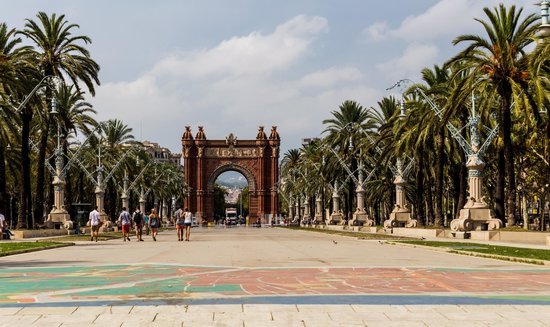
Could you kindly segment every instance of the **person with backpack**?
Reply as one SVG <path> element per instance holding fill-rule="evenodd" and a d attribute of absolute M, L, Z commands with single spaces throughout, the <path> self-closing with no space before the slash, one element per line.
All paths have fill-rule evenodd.
<path fill-rule="evenodd" d="M 156 211 L 153 207 L 153 209 L 151 209 L 151 213 L 149 215 L 149 220 L 148 224 L 151 229 L 152 237 L 154 241 L 156 241 L 156 237 L 158 233 L 158 229 L 160 225 L 160 221 L 159 218 L 156 213 Z"/>
<path fill-rule="evenodd" d="M 178 241 L 183 241 L 184 239 L 184 220 L 183 205 L 181 205 L 179 209 L 175 212 L 175 220 L 177 233 L 178 237 Z"/>
<path fill-rule="evenodd" d="M 136 234 L 137 241 L 145 241 L 142 239 L 143 227 L 143 215 L 138 207 L 133 214 L 132 219 L 133 221 Z"/>
<path fill-rule="evenodd" d="M 131 221 L 131 217 L 127 210 L 126 211 L 126 207 L 123 207 L 118 220 L 120 222 L 122 229 L 123 240 L 126 241 L 130 241 L 129 235 L 130 231 Z"/>

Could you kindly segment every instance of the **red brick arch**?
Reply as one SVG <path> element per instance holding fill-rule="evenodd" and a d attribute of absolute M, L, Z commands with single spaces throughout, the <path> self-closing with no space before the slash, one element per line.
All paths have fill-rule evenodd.
<path fill-rule="evenodd" d="M 237 171 L 245 176 L 249 185 L 249 216 L 252 222 L 260 218 L 264 223 L 270 215 L 274 216 L 278 214 L 278 197 L 277 193 L 278 165 L 280 137 L 274 125 L 268 138 L 261 125 L 255 140 L 239 140 L 232 133 L 224 140 L 208 140 L 202 126 L 198 126 L 198 131 L 194 137 L 190 126 L 186 126 L 182 139 L 185 179 L 188 189 L 184 203 L 197 218 L 200 224 L 214 220 L 214 184 L 217 177 L 225 171 Z"/>

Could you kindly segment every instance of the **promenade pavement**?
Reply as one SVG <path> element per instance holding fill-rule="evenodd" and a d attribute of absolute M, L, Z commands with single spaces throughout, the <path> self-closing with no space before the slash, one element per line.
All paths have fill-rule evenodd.
<path fill-rule="evenodd" d="M 146 236 L 144 242 L 124 242 L 120 239 L 100 242 L 80 242 L 75 246 L 4 257 L 0 257 L 0 326 L 346 326 L 550 326 L 550 267 L 540 266 L 438 252 L 429 249 L 390 245 L 382 241 L 275 228 L 193 228 L 190 242 L 178 242 L 175 231 L 166 231 L 160 234 L 156 243 Z"/>

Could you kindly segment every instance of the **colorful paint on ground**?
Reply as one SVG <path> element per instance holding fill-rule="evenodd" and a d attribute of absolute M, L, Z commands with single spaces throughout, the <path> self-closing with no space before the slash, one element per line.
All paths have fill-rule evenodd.
<path fill-rule="evenodd" d="M 372 301 L 379 301 L 385 297 L 399 297 L 413 303 L 445 303 L 448 298 L 486 299 L 507 300 L 523 303 L 535 303 L 550 304 L 550 269 L 517 270 L 417 268 L 257 268 L 207 267 L 141 264 L 85 267 L 14 268 L 0 270 L 0 305 L 23 303 L 121 303 L 131 301 L 190 302 L 205 301 L 227 301 L 274 303 L 298 301 L 330 302 L 337 298 L 354 297 L 349 301 L 364 302 L 360 297 L 370 297 Z"/>

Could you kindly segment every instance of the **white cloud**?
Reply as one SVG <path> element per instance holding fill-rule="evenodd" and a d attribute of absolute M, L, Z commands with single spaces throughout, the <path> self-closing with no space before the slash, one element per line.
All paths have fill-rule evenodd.
<path fill-rule="evenodd" d="M 216 47 L 186 54 L 173 55 L 164 59 L 153 68 L 153 73 L 161 75 L 168 74 L 179 76 L 206 77 L 213 75 L 242 75 L 264 73 L 269 73 L 279 70 L 284 70 L 294 63 L 306 53 L 311 42 L 322 32 L 326 31 L 328 27 L 327 19 L 320 17 L 311 17 L 299 15 L 277 27 L 273 33 L 265 35 L 258 32 L 253 32 L 246 36 L 233 38 L 223 41 Z"/>
<path fill-rule="evenodd" d="M 185 54 L 174 54 L 162 60 L 139 78 L 133 81 L 105 84 L 100 87 L 94 102 L 99 111 L 100 121 L 117 116 L 134 129 L 135 136 L 161 143 L 174 151 L 179 151 L 181 136 L 186 125 L 191 125 L 195 133 L 198 125 L 204 125 L 207 137 L 211 139 L 222 139 L 232 131 L 240 139 L 254 138 L 259 125 L 269 126 L 277 125 L 283 141 L 282 150 L 298 146 L 301 138 L 319 135 L 322 130 L 322 121 L 346 99 L 375 102 L 381 94 L 362 84 L 363 75 L 358 68 L 351 66 L 333 66 L 300 74 L 295 71 L 295 67 L 312 55 L 312 44 L 318 36 L 328 30 L 328 22 L 325 18 L 299 15 L 276 27 L 272 33 L 264 34 L 255 31 L 245 36 L 236 36 L 221 42 L 212 48 Z"/>
<path fill-rule="evenodd" d="M 430 44 L 426 44 L 412 43 L 406 48 L 401 56 L 380 64 L 376 66 L 379 71 L 383 72 L 385 76 L 395 79 L 399 79 L 407 77 L 413 77 L 410 75 L 417 75 L 424 67 L 433 65 L 437 56 L 439 51 L 436 45 Z"/>
<path fill-rule="evenodd" d="M 485 6 L 491 8 L 503 1 L 455 0 L 441 0 L 424 12 L 417 15 L 411 15 L 404 19 L 397 28 L 391 29 L 386 22 L 377 22 L 366 28 L 362 33 L 367 36 L 368 40 L 373 42 L 397 38 L 412 41 L 421 41 L 432 40 L 443 37 L 450 40 L 459 35 L 474 31 L 482 25 L 474 21 L 473 17 L 486 19 L 485 15 L 482 10 Z M 512 3 L 515 1 L 505 1 L 504 2 Z"/>
<path fill-rule="evenodd" d="M 377 22 L 366 28 L 363 32 L 364 36 L 365 34 L 369 40 L 374 41 L 380 41 L 386 38 L 387 38 L 387 36 L 390 31 L 390 27 L 388 23 L 386 22 Z"/>
<path fill-rule="evenodd" d="M 352 82 L 360 80 L 362 76 L 361 72 L 355 67 L 332 67 L 327 69 L 318 71 L 307 75 L 303 76 L 298 83 L 298 86 L 305 88 L 311 87 L 315 88 L 324 87 L 330 87 L 335 86 L 342 83 Z"/>

